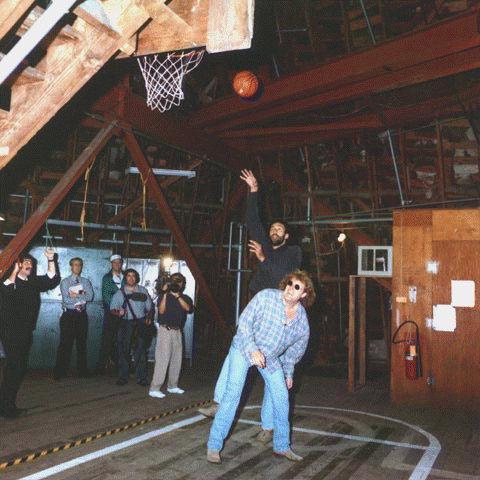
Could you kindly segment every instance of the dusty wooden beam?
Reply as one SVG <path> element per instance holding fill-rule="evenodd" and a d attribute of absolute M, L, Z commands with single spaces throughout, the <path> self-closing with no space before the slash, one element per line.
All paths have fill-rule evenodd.
<path fill-rule="evenodd" d="M 117 14 L 115 25 L 119 34 L 117 38 L 96 29 L 79 17 L 77 17 L 72 27 L 82 35 L 82 41 L 72 40 L 66 42 L 64 38 L 56 37 L 50 42 L 45 56 L 36 65 L 37 70 L 44 71 L 49 80 L 38 84 L 17 86 L 12 83 L 12 95 L 9 119 L 0 120 L 0 146 L 8 147 L 8 154 L 0 157 L 0 168 L 4 167 L 22 146 L 26 144 L 35 134 L 104 64 L 149 18 L 145 11 L 137 6 L 133 0 L 106 0 L 101 4 L 108 12 L 108 8 L 116 8 Z"/>
<path fill-rule="evenodd" d="M 143 199 L 142 197 L 139 197 L 126 206 L 116 215 L 108 219 L 105 225 L 115 225 L 126 217 L 133 212 L 142 205 Z M 171 185 L 178 181 L 181 177 L 169 177 L 163 180 L 160 184 L 161 188 L 163 189 L 167 188 Z M 93 233 L 89 239 L 90 242 L 95 242 L 100 237 L 104 230 L 100 230 Z M 201 164 L 203 160 L 196 160 L 187 167 L 188 170 L 192 170 Z"/>
<path fill-rule="evenodd" d="M 268 85 L 261 97 L 255 103 L 248 103 L 234 97 L 217 102 L 198 111 L 192 118 L 192 124 L 200 126 L 216 126 L 222 130 L 282 115 L 316 108 L 369 94 L 415 84 L 460 72 L 474 69 L 480 67 L 479 54 L 480 39 L 477 23 L 478 9 L 473 9 L 466 13 L 384 43 L 368 50 L 341 58 L 302 73 L 291 75 Z M 418 48 L 418 45 L 428 45 L 428 48 Z"/>
<path fill-rule="evenodd" d="M 141 4 L 151 17 L 152 21 L 139 33 L 134 54 L 136 56 L 195 48 L 206 45 L 206 37 L 208 17 L 208 2 L 203 1 L 198 4 L 196 9 L 190 0 L 187 6 L 185 1 L 172 1 L 168 6 L 162 1 L 146 0 Z M 119 54 L 116 58 L 122 58 L 127 55 Z"/>
<path fill-rule="evenodd" d="M 224 334 L 228 334 L 228 328 L 222 313 L 210 288 L 181 229 L 169 204 L 155 176 L 152 171 L 152 168 L 142 151 L 132 131 L 126 130 L 124 136 L 126 145 L 145 181 L 152 197 L 153 197 L 158 207 L 159 212 L 168 228 L 170 229 L 181 254 L 186 261 L 195 278 L 198 283 L 208 305 L 215 320 L 222 330 Z"/>
<path fill-rule="evenodd" d="M 29 13 L 20 26 L 16 32 L 16 35 L 23 36 L 28 30 L 40 17 L 45 11 L 44 9 L 39 6 L 35 6 Z M 57 33 L 67 39 L 80 40 L 82 36 L 69 25 L 67 24 Z"/>
<path fill-rule="evenodd" d="M 59 204 L 92 162 L 114 133 L 116 129 L 116 125 L 109 125 L 100 131 L 67 171 L 63 177 L 52 190 L 37 209 L 9 243 L 0 255 L 0 276 L 3 276 L 6 271 L 18 257 L 19 254 L 24 250 L 40 228 L 44 225 L 46 220 Z"/>
<path fill-rule="evenodd" d="M 348 392 L 353 393 L 355 389 L 356 379 L 356 357 L 355 353 L 356 347 L 356 296 L 356 276 L 350 276 L 349 285 L 349 317 L 348 340 Z"/>
<path fill-rule="evenodd" d="M 22 17 L 26 12 L 30 6 L 34 3 L 33 0 L 2 0 L 0 3 L 0 39 L 4 37 L 11 29 Z"/>
<path fill-rule="evenodd" d="M 226 3 L 225 0 L 209 0 L 208 25 L 207 39 L 206 46 L 209 53 L 221 52 L 242 49 L 250 48 L 253 35 L 253 24 L 254 0 L 230 0 Z"/>
<path fill-rule="evenodd" d="M 436 161 L 437 181 L 440 198 L 443 202 L 446 198 L 446 194 L 445 173 L 445 162 L 443 148 L 443 142 L 441 126 L 437 119 L 436 124 Z"/>

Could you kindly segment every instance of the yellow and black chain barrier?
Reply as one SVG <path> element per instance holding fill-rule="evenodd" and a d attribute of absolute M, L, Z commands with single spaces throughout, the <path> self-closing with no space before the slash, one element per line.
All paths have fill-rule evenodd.
<path fill-rule="evenodd" d="M 88 443 L 92 441 L 134 428 L 138 426 L 144 425 L 165 417 L 209 404 L 213 400 L 207 400 L 183 407 L 182 407 L 140 420 L 121 427 L 116 428 L 100 433 L 93 435 L 74 441 L 69 442 L 52 448 L 30 453 L 21 457 L 8 460 L 4 462 L 0 463 L 0 470 L 2 470 L 12 466 L 32 461 L 38 458 L 54 453 L 70 449 L 74 447 Z"/>

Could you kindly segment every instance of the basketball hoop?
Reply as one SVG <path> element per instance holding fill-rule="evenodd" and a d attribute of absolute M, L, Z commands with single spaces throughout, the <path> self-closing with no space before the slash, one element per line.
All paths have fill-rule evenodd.
<path fill-rule="evenodd" d="M 192 50 L 188 52 L 169 52 L 166 57 L 161 58 L 158 54 L 148 57 L 142 57 L 137 59 L 139 65 L 144 79 L 147 95 L 147 105 L 153 110 L 158 109 L 161 113 L 169 110 L 173 105 L 178 106 L 184 98 L 184 94 L 182 90 L 182 84 L 184 76 L 198 66 L 203 57 L 205 50 Z"/>

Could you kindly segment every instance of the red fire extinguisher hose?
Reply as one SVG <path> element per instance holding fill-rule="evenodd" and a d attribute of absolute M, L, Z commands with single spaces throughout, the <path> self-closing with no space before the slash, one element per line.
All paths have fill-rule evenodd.
<path fill-rule="evenodd" d="M 414 380 L 423 376 L 419 331 L 418 325 L 413 321 L 408 320 L 402 323 L 395 331 L 392 338 L 392 344 L 406 344 L 405 359 L 406 377 L 411 380 Z M 413 324 L 416 330 L 415 339 L 408 337 L 401 339 L 396 339 L 401 329 L 407 324 Z"/>

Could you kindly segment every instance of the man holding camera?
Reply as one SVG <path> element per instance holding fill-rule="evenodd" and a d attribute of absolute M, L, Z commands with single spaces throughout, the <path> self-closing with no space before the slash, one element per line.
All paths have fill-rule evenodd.
<path fill-rule="evenodd" d="M 74 342 L 76 342 L 78 375 L 82 377 L 88 377 L 86 348 L 87 350 L 88 318 L 86 309 L 87 303 L 92 301 L 94 296 L 92 285 L 90 281 L 86 278 L 81 276 L 83 268 L 83 260 L 78 257 L 74 257 L 69 262 L 72 274 L 61 281 L 60 286 L 62 297 L 62 302 L 63 312 L 60 319 L 60 341 L 57 352 L 56 364 L 53 375 L 55 380 L 59 380 L 66 375 L 70 362 L 71 354 Z"/>
<path fill-rule="evenodd" d="M 149 395 L 155 398 L 164 398 L 165 394 L 159 391 L 165 380 L 167 368 L 169 372 L 167 392 L 175 394 L 182 394 L 185 392 L 177 386 L 181 368 L 183 348 L 182 343 L 182 329 L 186 320 L 187 314 L 193 311 L 193 300 L 183 293 L 186 283 L 185 277 L 180 273 L 174 273 L 170 278 L 166 278 L 159 293 L 158 302 L 159 322 L 155 355 L 155 367 Z"/>

